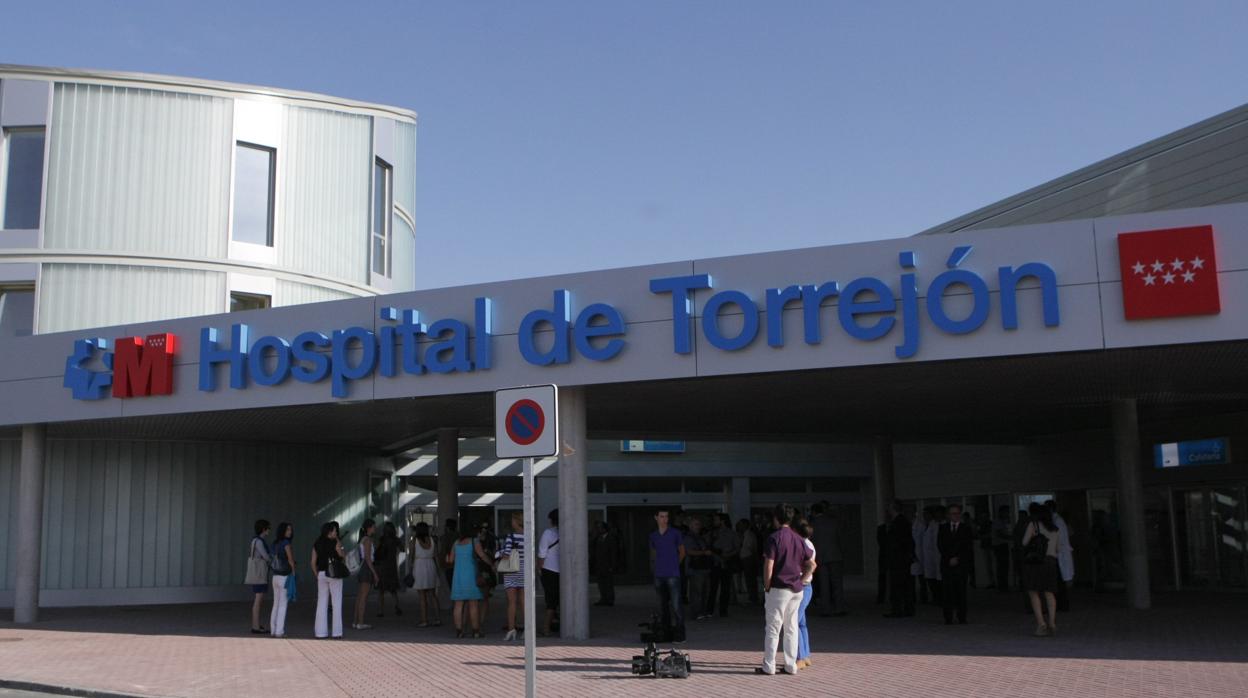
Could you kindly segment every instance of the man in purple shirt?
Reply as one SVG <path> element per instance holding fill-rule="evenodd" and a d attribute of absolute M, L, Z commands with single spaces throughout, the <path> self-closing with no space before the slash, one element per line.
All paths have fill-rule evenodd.
<path fill-rule="evenodd" d="M 673 642 L 685 642 L 685 628 L 681 605 L 680 582 L 680 566 L 685 556 L 685 549 L 681 532 L 669 526 L 670 512 L 666 509 L 659 509 L 655 516 L 658 530 L 650 534 L 649 541 L 655 588 L 659 599 L 663 627 L 672 632 Z M 672 625 L 674 615 L 675 626 Z"/>
<path fill-rule="evenodd" d="M 797 674 L 797 650 L 799 626 L 798 613 L 804 590 L 802 579 L 813 572 L 815 564 L 810 551 L 801 537 L 788 526 L 794 513 L 788 508 L 780 504 L 774 509 L 773 517 L 778 530 L 769 537 L 764 551 L 763 572 L 765 603 L 765 636 L 763 666 L 755 669 L 758 674 L 776 674 L 775 657 L 781 633 L 784 633 L 784 673 Z"/>

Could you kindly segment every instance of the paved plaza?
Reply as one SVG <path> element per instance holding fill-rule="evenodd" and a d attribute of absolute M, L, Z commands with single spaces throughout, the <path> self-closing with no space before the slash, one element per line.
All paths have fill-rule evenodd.
<path fill-rule="evenodd" d="M 924 606 L 914 619 L 885 619 L 866 588 L 858 587 L 848 618 L 810 617 L 814 665 L 797 676 L 754 676 L 761 649 L 761 608 L 733 607 L 730 617 L 691 623 L 687 647 L 696 671 L 688 680 L 641 679 L 630 675 L 631 656 L 639 649 L 635 625 L 650 613 L 651 593 L 646 587 L 625 587 L 615 608 L 594 608 L 594 639 L 583 643 L 539 639 L 539 696 L 749 696 L 768 694 L 824 696 L 989 696 L 993 698 L 1048 696 L 1248 696 L 1248 594 L 1157 594 L 1153 611 L 1129 612 L 1114 595 L 1075 594 L 1075 611 L 1059 618 L 1058 638 L 1034 638 L 1018 595 L 973 589 L 970 625 L 944 626 L 939 609 Z M 37 684 L 137 696 L 307 698 L 425 696 L 511 696 L 523 694 L 523 644 L 501 642 L 502 603 L 496 594 L 483 640 L 456 640 L 447 618 L 440 628 L 417 629 L 413 596 L 408 594 L 405 616 L 376 619 L 373 631 L 348 631 L 345 641 L 314 640 L 310 629 L 314 600 L 305 596 L 292 606 L 287 640 L 247 634 L 249 606 L 242 604 L 44 610 L 42 622 L 30 628 L 0 622 L 0 684 L 27 688 Z"/>

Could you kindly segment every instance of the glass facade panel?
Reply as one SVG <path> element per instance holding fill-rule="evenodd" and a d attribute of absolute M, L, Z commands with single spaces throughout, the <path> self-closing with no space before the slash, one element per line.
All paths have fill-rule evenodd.
<path fill-rule="evenodd" d="M 231 292 L 230 297 L 230 312 L 264 309 L 271 307 L 271 298 L 266 295 Z"/>
<path fill-rule="evenodd" d="M 235 154 L 235 174 L 232 239 L 235 241 L 267 246 L 273 246 L 274 179 L 275 150 L 242 143 L 237 143 Z"/>
<path fill-rule="evenodd" d="M 5 155 L 4 188 L 4 229 L 38 229 L 40 222 L 44 153 L 44 129 L 39 129 L 8 130 L 4 134 Z"/>
<path fill-rule="evenodd" d="M 34 290 L 21 288 L 17 289 L 11 289 L 0 288 L 0 338 L 30 336 L 33 332 L 34 308 Z"/>

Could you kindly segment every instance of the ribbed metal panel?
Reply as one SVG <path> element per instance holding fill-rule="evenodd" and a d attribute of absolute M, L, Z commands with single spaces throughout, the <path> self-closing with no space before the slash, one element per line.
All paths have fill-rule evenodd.
<path fill-rule="evenodd" d="M 397 214 L 393 216 L 392 229 L 392 279 L 395 290 L 415 290 L 416 277 L 416 248 L 414 232 L 404 219 Z"/>
<path fill-rule="evenodd" d="M 284 306 L 352 298 L 357 296 L 331 289 L 278 279 L 276 283 L 276 292 L 274 300 L 275 304 Z"/>
<path fill-rule="evenodd" d="M 226 274 L 196 270 L 131 266 L 59 264 L 46 264 L 42 269 L 39 293 L 38 332 L 44 333 L 225 312 Z"/>
<path fill-rule="evenodd" d="M 45 246 L 49 248 L 121 251 L 221 259 L 226 255 L 229 201 L 232 101 L 210 96 L 98 85 L 59 83 L 55 87 L 50 129 Z"/>
<path fill-rule="evenodd" d="M 369 240 L 369 191 L 372 168 L 371 145 L 371 122 L 369 117 L 289 106 L 285 111 L 283 145 L 285 157 L 279 154 L 278 176 L 283 190 L 279 203 L 283 214 L 278 247 L 279 265 L 287 269 L 367 283 L 367 255 Z"/>
<path fill-rule="evenodd" d="M 43 589 L 64 590 L 225 586 L 242 584 L 253 521 L 258 518 L 295 523 L 297 560 L 306 565 L 311 544 L 322 521 L 339 520 L 345 533 L 357 527 L 365 512 L 369 469 L 388 469 L 382 460 L 330 449 L 292 446 L 152 441 L 49 440 L 47 456 L 41 578 Z M 20 442 L 0 440 L 0 522 L 7 522 L 6 535 L 0 537 L 0 590 L 12 590 L 14 578 L 16 483 Z"/>
<path fill-rule="evenodd" d="M 396 159 L 394 166 L 394 202 L 415 216 L 416 189 L 416 128 L 414 123 L 396 122 L 394 131 Z"/>

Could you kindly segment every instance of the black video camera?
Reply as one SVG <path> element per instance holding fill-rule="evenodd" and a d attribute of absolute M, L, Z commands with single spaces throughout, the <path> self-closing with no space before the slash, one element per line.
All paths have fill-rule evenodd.
<path fill-rule="evenodd" d="M 660 625 L 656 614 L 649 622 L 638 625 L 646 629 L 642 634 L 642 642 L 646 643 L 643 655 L 634 655 L 632 662 L 632 673 L 641 676 L 653 675 L 658 678 L 687 678 L 692 670 L 690 659 L 687 654 L 673 649 L 663 652 L 658 651 L 657 643 L 670 641 L 671 629 Z"/>

